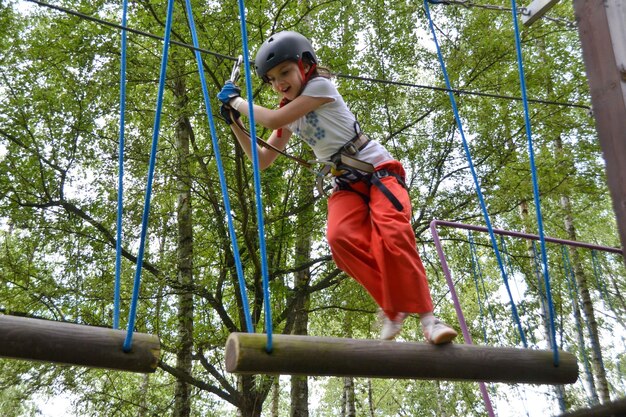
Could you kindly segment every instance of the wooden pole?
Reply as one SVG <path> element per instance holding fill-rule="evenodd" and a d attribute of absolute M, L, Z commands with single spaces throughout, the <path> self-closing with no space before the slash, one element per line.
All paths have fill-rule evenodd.
<path fill-rule="evenodd" d="M 559 417 L 613 417 L 626 416 L 626 397 L 621 399 L 607 403 L 563 414 Z"/>
<path fill-rule="evenodd" d="M 596 128 L 606 164 L 608 187 L 612 197 L 622 247 L 626 248 L 626 3 L 622 0 L 573 0 L 574 7 L 591 96 Z"/>
<path fill-rule="evenodd" d="M 553 366 L 553 355 L 551 351 L 458 344 L 435 345 L 412 342 L 400 342 L 376 340 L 362 340 L 305 336 L 273 335 L 273 351 L 269 354 L 265 351 L 267 338 L 265 334 L 242 333 L 231 333 L 226 344 L 226 368 L 228 372 L 247 374 L 278 374 L 324 376 L 343 376 L 412 379 L 465 380 L 492 382 L 550 384 L 561 384 L 574 383 L 578 376 L 578 367 L 575 356 L 561 351 L 559 367 Z"/>
<path fill-rule="evenodd" d="M 131 352 L 125 353 L 122 349 L 127 332 L 113 329 L 22 317 L 4 315 L 0 317 L 0 357 L 74 365 L 146 373 L 155 372 L 160 356 L 160 343 L 157 336 L 139 333 L 133 333 Z"/>

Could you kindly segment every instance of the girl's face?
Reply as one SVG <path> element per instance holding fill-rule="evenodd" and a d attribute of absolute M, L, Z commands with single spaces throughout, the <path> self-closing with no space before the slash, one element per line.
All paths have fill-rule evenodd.
<path fill-rule="evenodd" d="M 298 64 L 292 61 L 286 61 L 267 71 L 267 77 L 273 89 L 283 97 L 291 101 L 297 97 L 301 92 L 303 80 Z M 305 73 L 308 69 L 308 65 L 304 64 Z"/>

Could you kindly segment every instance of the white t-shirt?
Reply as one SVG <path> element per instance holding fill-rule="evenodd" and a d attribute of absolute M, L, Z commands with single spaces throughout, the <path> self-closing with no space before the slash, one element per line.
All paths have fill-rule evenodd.
<path fill-rule="evenodd" d="M 329 79 L 322 77 L 315 77 L 308 82 L 301 94 L 306 96 L 330 98 L 334 100 L 326 103 L 287 126 L 290 130 L 310 145 L 318 160 L 330 161 L 331 156 L 338 152 L 344 144 L 356 136 L 355 126 L 356 119 L 345 103 L 342 97 Z M 394 159 L 387 150 L 376 141 L 370 141 L 366 147 L 359 152 L 355 157 L 376 166 Z"/>

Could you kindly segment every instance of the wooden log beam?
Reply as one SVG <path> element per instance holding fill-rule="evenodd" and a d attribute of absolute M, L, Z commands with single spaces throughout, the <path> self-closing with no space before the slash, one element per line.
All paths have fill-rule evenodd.
<path fill-rule="evenodd" d="M 347 376 L 407 379 L 466 380 L 492 382 L 550 384 L 563 384 L 574 383 L 578 377 L 578 366 L 574 355 L 564 352 L 560 352 L 560 363 L 558 367 L 553 366 L 553 355 L 551 351 L 500 347 L 489 347 L 461 344 L 434 345 L 414 342 L 399 342 L 376 340 L 362 340 L 306 336 L 272 335 L 272 353 L 266 353 L 267 335 L 248 333 L 231 333 L 226 344 L 226 368 L 228 372 L 247 374 L 278 374 L 324 376 Z"/>
<path fill-rule="evenodd" d="M 626 398 L 622 398 L 614 401 L 599 405 L 563 414 L 559 417 L 613 417 L 626 416 Z"/>
<path fill-rule="evenodd" d="M 91 326 L 14 316 L 0 315 L 0 357 L 45 362 L 146 373 L 155 372 L 160 356 L 160 342 L 157 336 L 140 333 L 134 333 L 130 352 L 126 353 L 122 349 L 127 331 Z"/>

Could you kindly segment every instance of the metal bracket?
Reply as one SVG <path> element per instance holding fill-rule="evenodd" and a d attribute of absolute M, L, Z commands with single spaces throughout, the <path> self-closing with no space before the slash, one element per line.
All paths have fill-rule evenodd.
<path fill-rule="evenodd" d="M 529 26 L 544 15 L 547 11 L 553 7 L 560 0 L 533 0 L 533 2 L 523 9 L 528 13 L 523 14 L 521 18 L 522 21 L 525 26 Z"/>

